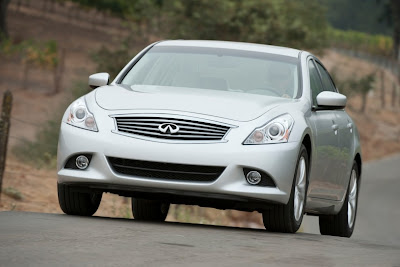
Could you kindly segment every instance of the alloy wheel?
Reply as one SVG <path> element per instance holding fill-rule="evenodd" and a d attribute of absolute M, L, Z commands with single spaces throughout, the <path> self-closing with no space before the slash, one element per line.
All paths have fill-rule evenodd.
<path fill-rule="evenodd" d="M 352 228 L 353 224 L 354 224 L 356 211 L 357 201 L 357 175 L 355 170 L 353 169 L 351 174 L 349 190 L 348 201 L 348 224 L 349 228 Z"/>
<path fill-rule="evenodd" d="M 294 197 L 294 216 L 296 221 L 299 221 L 303 213 L 305 199 L 306 181 L 306 161 L 304 157 L 301 157 L 299 161 L 299 162 L 296 174 L 295 192 Z"/>

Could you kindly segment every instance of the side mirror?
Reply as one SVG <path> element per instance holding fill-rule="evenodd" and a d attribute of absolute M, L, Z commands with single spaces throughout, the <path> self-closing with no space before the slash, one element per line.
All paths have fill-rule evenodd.
<path fill-rule="evenodd" d="M 339 93 L 328 91 L 324 91 L 320 93 L 319 93 L 316 98 L 318 106 L 322 108 L 336 109 L 340 109 L 345 107 L 347 102 L 347 97 L 344 95 Z"/>
<path fill-rule="evenodd" d="M 97 73 L 89 76 L 89 80 L 88 83 L 91 88 L 94 89 L 98 87 L 106 85 L 109 83 L 109 79 L 110 75 L 107 73 Z"/>

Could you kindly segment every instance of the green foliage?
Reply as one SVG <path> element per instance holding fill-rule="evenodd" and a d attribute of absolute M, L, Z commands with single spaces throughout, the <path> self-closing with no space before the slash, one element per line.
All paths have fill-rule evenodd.
<path fill-rule="evenodd" d="M 13 153 L 22 161 L 30 163 L 39 168 L 45 167 L 48 168 L 55 168 L 56 164 L 57 148 L 61 118 L 66 108 L 67 108 L 71 101 L 87 93 L 87 85 L 82 83 L 77 83 L 71 91 L 71 98 L 65 103 L 61 105 L 59 110 L 55 110 L 54 117 L 41 126 L 33 141 L 22 139 L 13 149 Z"/>
<path fill-rule="evenodd" d="M 330 71 L 331 78 L 332 78 L 336 86 L 339 90 L 340 93 L 345 95 L 348 96 L 349 96 L 347 92 L 346 91 L 346 80 L 340 79 L 340 75 L 338 75 L 338 69 L 336 67 L 331 70 Z"/>
<path fill-rule="evenodd" d="M 388 57 L 391 55 L 393 47 L 393 42 L 391 38 L 387 36 L 383 35 L 373 35 L 365 33 L 348 30 L 348 31 L 339 30 L 331 28 L 329 31 L 330 40 L 332 46 L 346 49 L 365 52 L 370 54 Z"/>
<path fill-rule="evenodd" d="M 360 111 L 365 113 L 366 107 L 367 97 L 368 93 L 374 89 L 374 85 L 376 77 L 376 73 L 371 73 L 360 78 L 339 79 L 338 75 L 336 75 L 336 70 L 331 71 L 332 77 L 336 83 L 337 87 L 341 90 L 339 91 L 349 97 L 356 95 L 360 95 L 362 100 Z"/>
<path fill-rule="evenodd" d="M 7 187 L 2 190 L 2 193 L 14 199 L 19 200 L 23 200 L 23 196 L 21 192 L 18 190 L 12 187 Z"/>
<path fill-rule="evenodd" d="M 12 39 L 8 38 L 1 41 L 0 46 L 0 54 L 6 56 L 19 55 L 25 63 L 45 69 L 54 69 L 58 64 L 58 46 L 56 41 L 52 40 L 44 42 L 34 41 L 36 40 L 30 39 L 26 40 L 19 43 L 15 43 Z"/>
<path fill-rule="evenodd" d="M 167 0 L 164 4 L 164 13 L 167 22 L 165 32 L 168 38 L 203 39 L 213 39 L 224 38 L 224 36 L 230 32 L 229 23 L 233 17 L 235 10 L 235 5 L 230 1 L 215 1 L 211 0 L 191 1 L 181 1 Z"/>
<path fill-rule="evenodd" d="M 378 34 L 391 35 L 391 28 L 381 19 L 386 7 L 381 2 L 388 2 L 388 0 L 320 0 L 318 1 L 326 7 L 326 17 L 330 24 L 335 28 L 343 30 L 351 30 L 363 32 L 371 34 Z"/>
<path fill-rule="evenodd" d="M 374 89 L 374 85 L 376 76 L 376 73 L 374 72 L 364 76 L 361 78 L 356 78 L 354 77 L 346 79 L 340 79 L 336 69 L 333 69 L 330 73 L 337 86 L 340 90 L 340 92 L 344 94 L 349 97 L 359 94 L 364 95 L 368 94 L 368 93 Z"/>
<path fill-rule="evenodd" d="M 32 41 L 34 40 L 29 40 L 22 43 L 20 47 L 21 47 L 21 51 L 23 55 L 23 58 L 26 63 L 46 69 L 53 69 L 57 66 L 58 62 L 58 49 L 57 42 L 53 40 L 48 41 L 43 43 Z"/>
<path fill-rule="evenodd" d="M 163 0 L 72 0 L 72 1 L 84 7 L 95 8 L 99 11 L 112 14 L 126 19 L 130 19 L 136 21 L 140 21 L 146 18 L 150 18 L 154 14 L 153 11 L 162 5 Z"/>
<path fill-rule="evenodd" d="M 128 47 L 125 43 L 118 49 L 114 50 L 110 50 L 103 45 L 98 51 L 94 52 L 91 56 L 94 62 L 97 64 L 96 69 L 97 72 L 108 72 L 110 75 L 110 80 L 114 79 L 121 70 L 136 53 L 135 50 L 128 49 Z"/>
<path fill-rule="evenodd" d="M 0 55 L 2 55 L 9 56 L 14 54 L 18 52 L 19 52 L 19 46 L 16 46 L 11 39 L 12 38 L 3 38 L 0 43 Z"/>
<path fill-rule="evenodd" d="M 209 0 L 71 0 L 84 7 L 95 8 L 99 11 L 113 14 L 128 19 L 133 19 L 139 21 L 146 19 L 153 18 L 156 13 L 161 11 L 163 18 L 169 10 L 174 15 L 186 17 L 191 16 L 202 29 L 205 24 L 213 24 L 216 18 L 222 21 L 230 18 L 236 12 L 250 13 L 252 18 L 247 19 L 252 20 L 264 13 L 272 13 L 278 11 L 283 12 L 290 11 L 292 5 L 303 13 L 286 13 L 291 15 L 289 19 L 308 16 L 306 19 L 312 19 L 318 16 L 325 16 L 318 20 L 313 20 L 313 24 L 319 24 L 327 19 L 333 27 L 344 30 L 352 30 L 365 32 L 373 34 L 390 34 L 391 30 L 384 22 L 382 16 L 385 11 L 385 5 L 389 0 L 316 0 L 301 1 L 285 0 L 280 1 L 274 0 L 248 0 L 244 1 L 232 0 L 215 1 Z M 287 14 L 281 12 L 278 17 Z M 192 31 L 197 31 L 197 28 L 192 28 Z M 321 5 L 326 12 L 322 12 Z"/>
<path fill-rule="evenodd" d="M 125 0 L 112 1 L 108 0 L 72 0 L 83 6 L 95 8 L 100 11 L 110 13 L 122 17 L 133 24 L 133 28 L 145 28 L 136 35 L 142 37 L 152 35 L 165 39 L 202 39 L 242 41 L 310 49 L 317 49 L 322 48 L 326 45 L 327 35 L 327 24 L 324 14 L 324 10 L 317 0 L 308 0 L 306 5 L 300 1 L 284 0 L 248 0 L 244 1 L 232 0 L 217 1 L 209 0 L 138 0 L 131 1 Z"/>
<path fill-rule="evenodd" d="M 234 0 L 218 1 L 207 0 L 197 1 L 188 1 L 166 0 L 164 3 L 164 9 L 166 14 L 167 28 L 164 32 L 168 33 L 166 38 L 200 39 L 225 40 L 241 41 L 285 46 L 308 49 L 318 49 L 323 47 L 326 43 L 327 32 L 328 26 L 324 17 L 324 11 L 317 1 L 309 0 L 307 8 L 301 1 L 257 0 L 238 1 Z"/>
<path fill-rule="evenodd" d="M 281 0 L 248 0 L 244 1 L 232 0 L 217 1 L 211 0 L 81 0 L 72 0 L 84 7 L 95 8 L 99 11 L 109 13 L 124 18 L 131 26 L 134 35 L 145 39 L 152 35 L 165 39 L 204 39 L 241 41 L 285 46 L 305 49 L 318 50 L 327 46 L 328 40 L 336 47 L 363 51 L 372 54 L 388 57 L 392 55 L 393 41 L 384 34 L 390 34 L 392 29 L 382 21 L 387 17 L 382 18 L 389 0 L 309 0 L 305 1 Z M 328 29 L 328 20 L 334 27 L 342 30 Z M 373 33 L 371 35 L 362 32 Z"/>
<path fill-rule="evenodd" d="M 350 82 L 350 87 L 354 88 L 355 91 L 360 93 L 362 94 L 366 94 L 373 90 L 374 86 L 375 78 L 375 73 L 371 73 L 371 74 L 365 76 L 358 80 L 354 81 L 351 84 Z"/>

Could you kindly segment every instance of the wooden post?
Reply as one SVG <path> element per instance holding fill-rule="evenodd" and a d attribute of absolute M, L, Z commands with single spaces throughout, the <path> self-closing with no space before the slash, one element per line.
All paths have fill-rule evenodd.
<path fill-rule="evenodd" d="M 385 106 L 385 89 L 384 85 L 385 87 L 384 80 L 384 72 L 382 69 L 380 73 L 381 75 L 380 74 L 381 78 L 380 76 L 381 80 L 381 100 L 382 108 L 386 107 Z"/>
<path fill-rule="evenodd" d="M 2 186 L 3 174 L 4 174 L 6 158 L 9 133 L 10 123 L 10 118 L 11 114 L 12 104 L 13 97 L 11 92 L 7 90 L 4 94 L 3 99 L 1 115 L 0 120 L 0 196 L 1 198 Z"/>
<path fill-rule="evenodd" d="M 395 82 L 393 82 L 392 97 L 392 107 L 395 107 L 397 98 L 397 88 Z"/>
<path fill-rule="evenodd" d="M 24 61 L 23 72 L 22 85 L 22 89 L 25 90 L 28 88 L 28 83 L 29 67 L 30 67 L 27 60 Z"/>
<path fill-rule="evenodd" d="M 62 80 L 64 72 L 65 66 L 65 50 L 66 49 L 62 48 L 59 54 L 58 63 L 55 67 L 54 72 L 54 89 L 52 93 L 52 94 L 56 94 L 60 92 L 61 92 L 62 86 Z"/>

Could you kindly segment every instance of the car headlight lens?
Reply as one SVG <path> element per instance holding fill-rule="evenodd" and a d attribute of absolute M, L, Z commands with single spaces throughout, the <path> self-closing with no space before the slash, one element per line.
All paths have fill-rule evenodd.
<path fill-rule="evenodd" d="M 94 131 L 98 131 L 94 116 L 89 110 L 87 107 L 86 102 L 84 97 L 81 97 L 72 103 L 70 107 L 69 114 L 67 121 L 68 124 L 84 129 Z"/>
<path fill-rule="evenodd" d="M 289 137 L 294 124 L 294 119 L 288 114 L 284 114 L 275 118 L 263 126 L 255 129 L 244 142 L 243 144 L 264 144 L 279 143 L 288 142 Z"/>

